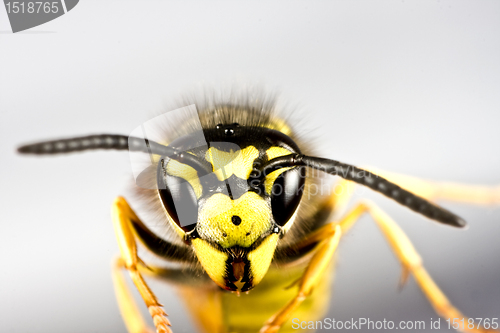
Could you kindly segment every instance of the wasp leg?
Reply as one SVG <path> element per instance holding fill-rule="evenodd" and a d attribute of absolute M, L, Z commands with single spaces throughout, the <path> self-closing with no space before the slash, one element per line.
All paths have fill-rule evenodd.
<path fill-rule="evenodd" d="M 268 333 L 277 332 L 280 328 L 289 318 L 293 312 L 306 298 L 312 292 L 314 287 L 327 268 L 332 259 L 342 234 L 342 227 L 337 223 L 333 222 L 325 225 L 307 235 L 302 241 L 292 244 L 283 250 L 283 253 L 294 251 L 300 252 L 302 249 L 306 249 L 310 246 L 314 246 L 312 253 L 314 253 L 302 277 L 291 285 L 299 284 L 299 290 L 296 296 L 277 313 L 270 318 L 261 329 L 259 333 Z M 342 180 L 334 185 L 338 192 L 335 191 L 321 203 L 318 211 L 322 214 L 331 214 L 332 208 L 335 208 L 334 215 L 344 211 L 356 185 L 348 181 Z M 277 261 L 284 263 L 288 257 L 284 256 Z M 318 218 L 318 215 L 313 218 Z"/>
<path fill-rule="evenodd" d="M 271 317 L 261 329 L 259 333 L 268 333 L 277 332 L 280 328 L 289 318 L 292 313 L 306 298 L 310 294 L 327 267 L 338 245 L 341 235 L 341 228 L 337 225 L 327 236 L 317 244 L 315 252 L 298 284 L 299 286 L 299 290 L 296 296 L 276 314 Z"/>
<path fill-rule="evenodd" d="M 368 202 L 360 203 L 340 221 L 339 225 L 344 233 L 358 220 L 361 215 L 367 212 L 371 215 L 386 238 L 403 267 L 402 281 L 404 282 L 410 273 L 411 273 L 429 301 L 437 313 L 442 317 L 446 319 L 464 319 L 464 322 L 468 322 L 468 318 L 463 315 L 460 311 L 453 306 L 422 265 L 422 260 L 411 242 L 402 230 L 389 216 L 376 206 Z M 465 332 L 499 332 L 494 330 L 489 330 L 481 328 L 477 329 L 469 329 L 466 324 L 461 330 Z M 319 234 L 317 234 L 312 237 L 319 237 Z"/>
<path fill-rule="evenodd" d="M 113 282 L 116 296 L 122 317 L 123 317 L 128 333 L 153 333 L 153 331 L 148 328 L 137 306 L 131 293 L 130 292 L 123 275 L 121 269 L 125 268 L 125 264 L 122 258 L 117 258 L 113 266 L 112 273 L 113 271 Z"/>
<path fill-rule="evenodd" d="M 438 200 L 445 200 L 478 205 L 500 205 L 500 186 L 487 186 L 463 184 L 450 182 L 437 182 L 425 180 L 410 176 L 368 168 L 370 171 L 391 181 L 405 189 L 415 194 L 431 201 Z"/>
<path fill-rule="evenodd" d="M 112 215 L 113 223 L 121 254 L 121 259 L 118 263 L 128 270 L 132 280 L 146 304 L 151 315 L 158 333 L 172 333 L 169 320 L 166 318 L 166 314 L 154 294 L 147 285 L 139 271 L 138 265 L 141 261 L 137 254 L 137 248 L 134 236 L 132 223 L 140 221 L 137 216 L 130 207 L 124 198 L 118 197 L 115 201 L 112 208 Z M 119 283 L 117 286 L 117 295 L 127 328 L 131 332 L 135 333 L 144 332 L 148 332 L 139 313 L 134 309 L 135 305 L 130 305 L 130 299 L 120 286 L 124 286 L 123 281 L 114 280 Z"/>
<path fill-rule="evenodd" d="M 414 276 L 418 284 L 437 313 L 444 318 L 460 318 L 467 322 L 468 318 L 452 305 L 427 272 L 423 266 L 421 258 L 406 235 L 392 219 L 375 205 L 368 202 L 363 202 L 358 204 L 338 222 L 329 223 L 311 233 L 303 240 L 293 245 L 295 249 L 300 250 L 316 244 L 313 257 L 299 283 L 299 294 L 279 312 L 269 319 L 260 332 L 264 333 L 276 332 L 311 291 L 314 283 L 323 272 L 326 265 L 333 255 L 341 235 L 346 233 L 364 213 L 368 213 L 372 216 L 384 235 L 403 266 L 402 283 L 407 279 L 410 273 Z M 469 329 L 465 327 L 462 331 L 482 333 L 499 331 L 483 329 Z M 328 244 L 334 248 L 329 250 L 324 247 Z M 344 196 L 350 196 L 350 192 L 346 191 Z"/>

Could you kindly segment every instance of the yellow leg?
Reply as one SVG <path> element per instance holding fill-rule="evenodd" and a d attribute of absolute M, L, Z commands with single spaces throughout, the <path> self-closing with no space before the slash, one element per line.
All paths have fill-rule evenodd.
<path fill-rule="evenodd" d="M 372 216 L 388 241 L 403 267 L 402 284 L 406 281 L 410 273 L 414 276 L 418 284 L 438 314 L 446 319 L 463 318 L 465 323 L 469 319 L 453 306 L 428 274 L 422 264 L 422 260 L 406 235 L 393 220 L 375 205 L 365 202 L 357 205 L 338 222 L 330 223 L 311 233 L 302 241 L 293 246 L 299 249 L 316 243 L 315 252 L 299 283 L 299 290 L 297 296 L 293 299 L 279 312 L 269 319 L 260 332 L 265 333 L 276 332 L 289 318 L 292 313 L 312 291 L 313 286 L 324 271 L 336 248 L 341 235 L 346 233 L 362 215 L 367 212 Z M 422 182 L 406 176 L 399 176 L 394 181 L 409 190 L 429 199 L 450 199 L 455 198 L 459 201 L 474 203 L 487 203 L 496 202 L 494 198 L 496 194 L 495 190 L 483 191 L 481 196 L 467 192 L 470 187 L 463 185 L 455 185 L 454 189 L 460 190 L 459 195 L 452 196 L 452 187 L 444 186 L 446 188 L 438 190 L 434 183 Z M 335 206 L 336 211 L 345 207 L 352 193 L 353 183 L 342 179 L 336 186 L 342 192 L 338 195 L 333 195 L 325 201 L 324 205 L 331 204 Z M 466 327 L 461 330 L 467 332 L 498 332 L 493 330 L 481 329 L 470 329 Z M 384 176 L 393 181 L 393 177 L 384 174 Z M 408 178 L 415 181 L 409 182 Z"/>
<path fill-rule="evenodd" d="M 261 333 L 268 333 L 277 332 L 281 327 L 290 317 L 293 312 L 306 298 L 310 294 L 327 267 L 338 245 L 341 235 L 341 228 L 337 225 L 333 230 L 333 232 L 326 234 L 316 247 L 315 252 L 304 273 L 299 282 L 299 290 L 296 296 L 276 314 L 269 319 L 259 332 Z"/>
<path fill-rule="evenodd" d="M 153 331 L 147 327 L 147 325 L 143 319 L 139 309 L 138 308 L 133 297 L 128 288 L 124 277 L 121 271 L 126 266 L 122 258 L 117 258 L 112 268 L 113 276 L 113 282 L 117 299 L 121 314 L 124 320 L 126 326 L 129 333 L 153 333 Z"/>
<path fill-rule="evenodd" d="M 115 201 L 112 208 L 112 215 L 113 223 L 121 254 L 121 259 L 116 263 L 128 270 L 132 280 L 146 304 L 151 315 L 158 333 L 171 333 L 170 324 L 162 307 L 154 294 L 147 285 L 139 271 L 139 264 L 141 261 L 137 254 L 137 249 L 132 224 L 132 220 L 141 223 L 137 216 L 130 207 L 124 198 L 118 197 Z M 142 317 L 133 303 L 133 299 L 128 292 L 124 283 L 123 278 L 116 274 L 114 274 L 117 296 L 127 329 L 131 333 L 136 333 L 149 332 L 143 321 Z"/>
<path fill-rule="evenodd" d="M 356 222 L 363 213 L 368 212 L 374 219 L 386 238 L 399 260 L 403 266 L 403 272 L 402 281 L 404 282 L 410 273 L 411 273 L 433 307 L 438 314 L 443 318 L 452 320 L 456 318 L 460 321 L 463 317 L 465 323 L 468 323 L 468 318 L 452 305 L 447 298 L 432 279 L 423 266 L 421 258 L 406 235 L 392 219 L 380 209 L 371 203 L 366 202 L 356 205 L 355 208 L 340 221 L 339 225 L 344 233 Z M 479 328 L 469 329 L 466 325 L 460 330 L 464 332 L 496 332 L 498 331 Z"/>

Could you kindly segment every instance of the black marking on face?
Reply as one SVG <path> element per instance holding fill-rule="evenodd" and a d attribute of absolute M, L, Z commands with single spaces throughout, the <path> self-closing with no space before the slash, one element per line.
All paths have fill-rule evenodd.
<path fill-rule="evenodd" d="M 222 193 L 227 195 L 233 200 L 240 198 L 244 194 L 250 191 L 253 191 L 248 184 L 247 180 L 244 180 L 234 175 L 234 174 L 225 180 L 219 181 L 215 175 L 216 174 L 211 174 L 214 175 L 205 181 L 203 178 L 201 183 L 203 190 L 202 197 L 207 197 L 212 195 L 216 193 Z"/>
<path fill-rule="evenodd" d="M 235 215 L 233 217 L 232 215 L 231 221 L 233 224 L 237 226 L 241 224 L 242 221 L 240 217 Z"/>

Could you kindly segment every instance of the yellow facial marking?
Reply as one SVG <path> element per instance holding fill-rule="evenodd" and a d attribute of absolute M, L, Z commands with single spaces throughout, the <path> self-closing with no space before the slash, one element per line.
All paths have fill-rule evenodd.
<path fill-rule="evenodd" d="M 217 149 L 213 147 L 209 148 L 205 156 L 205 159 L 212 164 L 215 171 L 214 172 L 219 180 L 222 181 L 228 178 L 233 174 L 238 177 L 247 180 L 253 168 L 253 162 L 259 155 L 258 151 L 254 146 L 249 146 L 241 150 L 226 152 Z"/>
<path fill-rule="evenodd" d="M 181 163 L 175 160 L 171 159 L 167 165 L 166 172 L 170 175 L 174 176 L 179 177 L 189 182 L 193 189 L 197 198 L 200 198 L 202 191 L 202 187 L 199 180 L 198 175 L 196 170 L 190 166 Z"/>
<path fill-rule="evenodd" d="M 272 189 L 275 181 L 282 173 L 292 168 L 290 167 L 286 167 L 288 168 L 282 168 L 275 171 L 269 174 L 264 181 L 265 190 L 267 194 L 271 194 Z M 269 160 L 274 159 L 272 158 L 288 155 L 292 153 L 292 152 L 284 148 L 280 147 L 270 147 L 266 152 L 267 155 Z"/>
<path fill-rule="evenodd" d="M 279 234 L 271 234 L 254 250 L 248 254 L 248 259 L 250 263 L 250 267 L 251 273 L 253 277 L 253 284 L 255 285 L 259 283 L 266 274 L 272 260 L 277 244 L 279 238 Z"/>
<path fill-rule="evenodd" d="M 229 196 L 221 193 L 217 193 L 208 198 L 199 212 L 197 230 L 201 237 L 217 243 L 225 248 L 237 245 L 244 247 L 249 247 L 265 232 L 271 228 L 271 208 L 265 200 L 257 194 L 253 192 L 248 192 L 235 200 L 231 200 Z M 233 215 L 239 217 L 242 221 L 236 226 L 232 221 Z"/>
<path fill-rule="evenodd" d="M 201 239 L 193 239 L 192 242 L 193 247 L 198 259 L 207 273 L 213 281 L 223 288 L 225 287 L 224 277 L 226 274 L 226 260 L 228 259 L 228 255 L 218 250 L 213 247 L 207 242 Z"/>

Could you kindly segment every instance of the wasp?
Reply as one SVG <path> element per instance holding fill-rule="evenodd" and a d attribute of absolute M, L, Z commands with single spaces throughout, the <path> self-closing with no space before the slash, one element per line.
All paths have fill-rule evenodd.
<path fill-rule="evenodd" d="M 447 298 L 424 268 L 421 258 L 409 239 L 393 219 L 373 203 L 365 200 L 355 204 L 350 210 L 345 209 L 355 186 L 362 185 L 434 221 L 461 229 L 467 224 L 462 218 L 434 203 L 438 199 L 484 204 L 499 203 L 499 194 L 495 189 L 457 184 L 439 184 L 385 172 L 377 172 L 318 156 L 296 133 L 288 120 L 279 113 L 273 99 L 255 96 L 242 99 L 187 101 L 178 118 L 167 119 L 148 136 L 141 126 L 142 135 L 124 135 L 104 134 L 41 142 L 18 147 L 21 154 L 59 154 L 101 149 L 130 151 L 131 156 L 146 156 L 146 165 L 136 173 L 136 192 L 149 210 L 158 212 L 155 223 L 142 218 L 123 196 L 118 197 L 112 205 L 112 220 L 120 252 L 113 269 L 114 284 L 119 307 L 129 333 L 151 332 L 128 288 L 123 272 L 127 272 L 143 300 L 159 333 L 175 331 L 175 318 L 171 324 L 164 309 L 144 277 L 151 276 L 175 283 L 203 332 L 292 332 L 292 317 L 314 322 L 323 316 L 328 302 L 333 259 L 339 242 L 362 215 L 369 214 L 380 229 L 402 266 L 402 283 L 412 275 L 431 305 L 442 318 L 468 320 Z M 311 187 L 329 176 L 339 176 L 335 186 L 344 190 L 312 194 Z M 462 331 L 489 332 L 487 328 L 462 326 Z M 156 259 L 148 263 L 139 252 L 144 251 Z"/>

